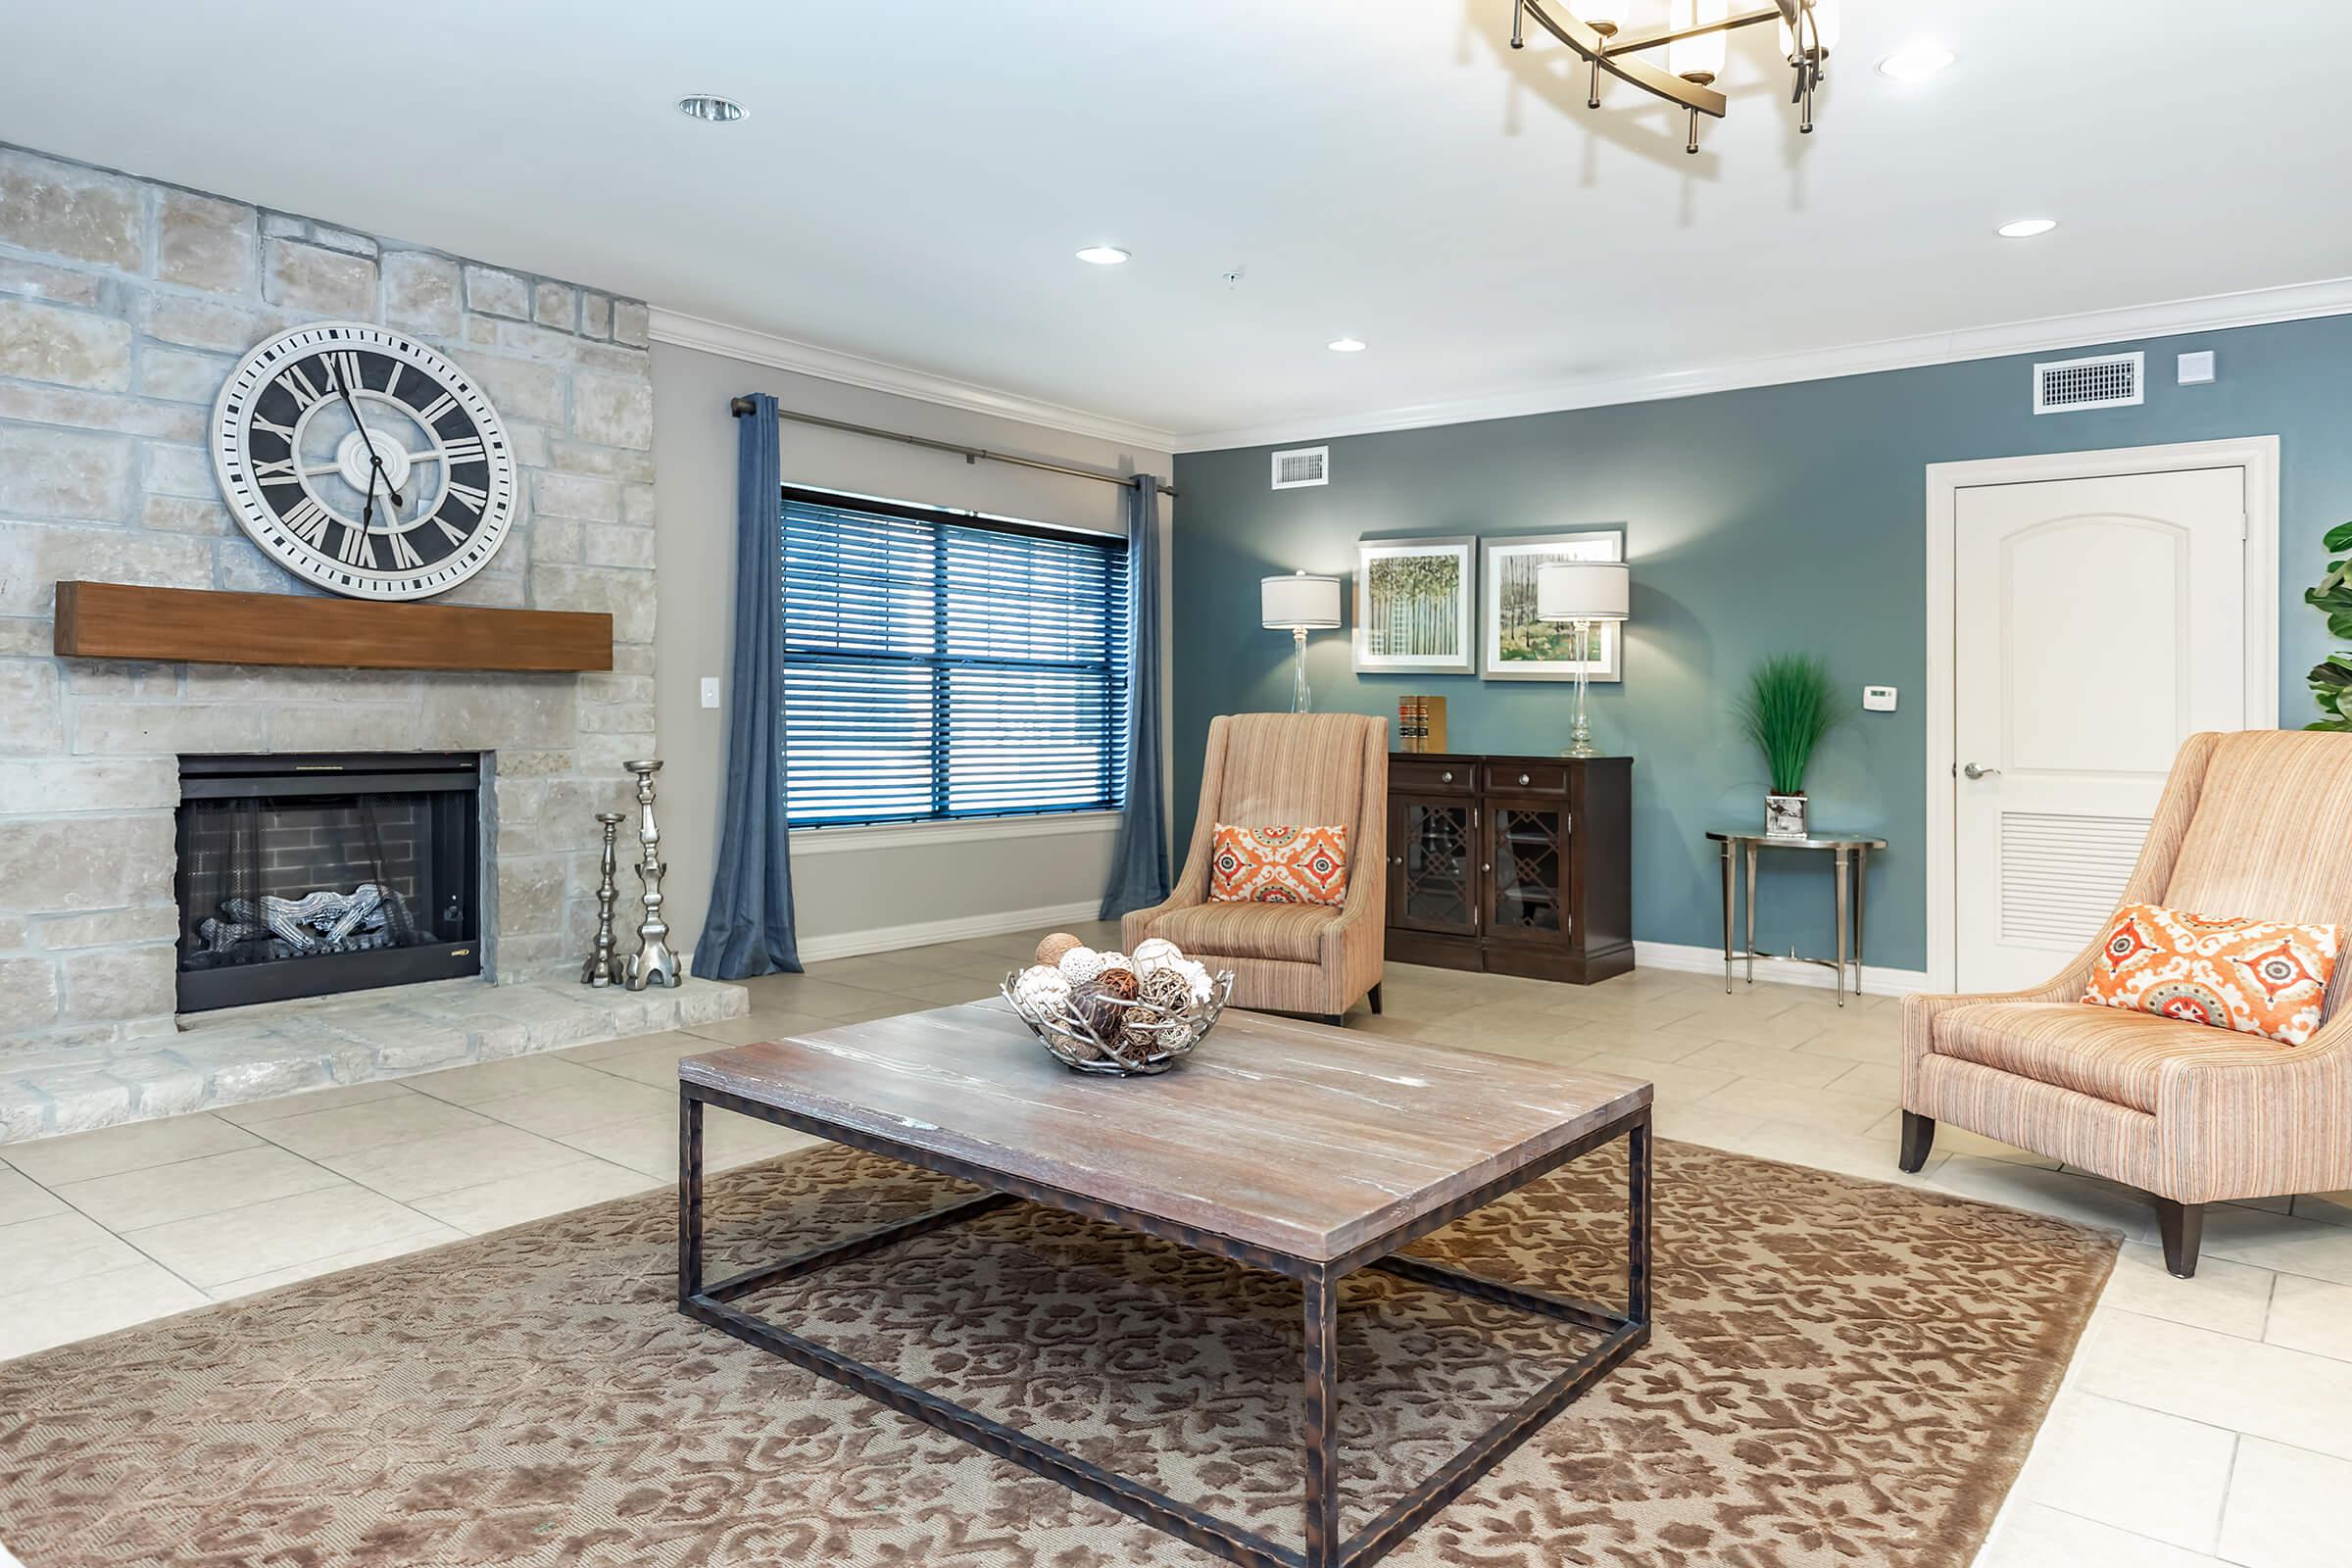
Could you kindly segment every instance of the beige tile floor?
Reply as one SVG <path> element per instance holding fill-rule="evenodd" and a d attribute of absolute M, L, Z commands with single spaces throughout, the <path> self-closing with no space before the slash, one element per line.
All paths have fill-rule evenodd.
<path fill-rule="evenodd" d="M 1399 966 L 1389 973 L 1384 1017 L 1356 1010 L 1353 1027 L 1637 1074 L 1656 1083 L 1663 1135 L 2074 1217 L 2125 1233 L 2123 1259 L 1980 1568 L 2187 1567 L 2304 1568 L 2352 1562 L 2340 1516 L 2352 1491 L 2352 1193 L 2213 1210 L 2195 1282 L 2165 1274 L 2146 1204 L 2132 1194 L 2007 1147 L 1946 1129 L 1918 1177 L 1894 1170 L 1898 1046 L 1894 1004 L 1873 997 L 1837 1008 L 1825 992 L 1764 985 L 1728 997 L 1713 977 L 1643 971 L 1592 989 Z M 753 1014 L 720 1024 L 0 1149 L 0 1358 L 668 1183 L 675 1173 L 674 1060 L 723 1043 L 897 1013 L 987 993 L 1034 938 L 1003 937 L 818 964 L 807 975 L 752 981 Z M 710 1157 L 719 1167 L 766 1157 L 805 1141 L 732 1116 L 710 1121 Z"/>

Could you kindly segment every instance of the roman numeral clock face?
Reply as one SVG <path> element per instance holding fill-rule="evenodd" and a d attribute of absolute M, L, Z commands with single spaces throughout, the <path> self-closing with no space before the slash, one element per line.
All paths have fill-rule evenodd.
<path fill-rule="evenodd" d="M 379 600 L 418 599 L 449 591 L 481 569 L 503 543 L 516 507 L 513 450 L 495 410 L 477 386 L 444 356 L 398 333 L 361 323 L 318 323 L 287 331 L 261 344 L 240 362 L 217 400 L 211 433 L 216 467 L 224 494 L 246 534 L 289 570 L 337 594 Z"/>

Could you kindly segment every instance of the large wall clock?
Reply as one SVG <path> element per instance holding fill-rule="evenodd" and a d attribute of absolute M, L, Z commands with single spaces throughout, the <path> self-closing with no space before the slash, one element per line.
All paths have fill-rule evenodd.
<path fill-rule="evenodd" d="M 418 599 L 449 591 L 483 568 L 504 541 L 516 508 L 514 451 L 496 412 L 479 387 L 441 354 L 399 333 L 366 323 L 320 322 L 283 332 L 255 347 L 236 367 L 216 402 L 210 439 L 220 485 L 244 532 L 287 569 L 332 592 L 376 601 Z"/>

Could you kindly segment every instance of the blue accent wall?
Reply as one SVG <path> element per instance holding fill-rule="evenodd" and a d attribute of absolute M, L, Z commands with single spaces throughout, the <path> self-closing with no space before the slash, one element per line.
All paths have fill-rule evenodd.
<path fill-rule="evenodd" d="M 1852 709 L 1807 775 L 1816 822 L 1884 835 L 1891 849 L 1870 866 L 1865 953 L 1872 965 L 1925 968 L 1925 476 L 1931 463 L 2273 434 L 2281 441 L 2280 721 L 2294 727 L 2313 715 L 2302 675 L 2330 649 L 2323 618 L 2300 599 L 2324 569 L 2323 531 L 2352 515 L 2352 318 L 2332 318 L 2082 349 L 2149 351 L 2144 406 L 2035 417 L 2031 411 L 2031 364 L 2076 353 L 2051 352 L 1639 404 L 1333 439 L 1329 486 L 1272 492 L 1265 447 L 1179 456 L 1172 602 L 1177 846 L 1195 815 L 1205 725 L 1215 713 L 1288 709 L 1290 637 L 1258 626 L 1257 578 L 1304 567 L 1351 577 L 1361 535 L 1531 533 L 1622 525 L 1635 587 L 1623 683 L 1592 688 L 1596 743 L 1635 758 L 1635 931 L 1643 940 L 1710 947 L 1720 944 L 1719 870 L 1706 828 L 1761 821 L 1762 763 L 1730 724 L 1730 701 L 1758 657 L 1788 649 L 1821 654 Z M 1313 635 L 1308 656 L 1319 709 L 1395 716 L 1397 695 L 1422 691 L 1446 697 L 1453 751 L 1547 754 L 1565 745 L 1574 686 L 1449 676 L 1355 676 L 1342 632 Z M 1832 942 L 1826 864 L 1769 856 L 1758 918 L 1759 946 L 1823 954 Z M 2175 354 L 2216 350 L 2216 383 L 2178 386 Z M 1897 712 L 1860 710 L 1864 683 L 1900 687 Z M 2116 679 L 2131 679 L 2129 650 L 2118 650 Z"/>

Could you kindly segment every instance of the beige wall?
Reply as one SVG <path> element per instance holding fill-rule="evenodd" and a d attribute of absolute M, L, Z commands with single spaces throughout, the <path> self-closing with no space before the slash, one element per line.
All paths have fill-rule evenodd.
<path fill-rule="evenodd" d="M 659 342 L 652 359 L 660 514 L 657 718 L 662 774 L 666 909 L 681 948 L 692 949 L 707 907 L 716 842 L 724 753 L 724 711 L 698 706 L 703 676 L 730 677 L 736 444 L 730 398 L 756 392 L 772 393 L 785 409 L 1108 472 L 1171 473 L 1170 455 L 864 389 Z M 982 837 L 973 824 L 946 824 L 932 842 L 844 850 L 844 829 L 796 836 L 794 870 L 798 930 L 804 943 L 952 919 L 978 921 L 1101 898 L 1113 839 L 1100 821 L 1091 828 L 1016 837 Z M 1111 486 L 787 422 L 782 429 L 785 481 L 1122 533 L 1124 491 Z M 1168 529 L 1163 525 L 1163 585 Z"/>

